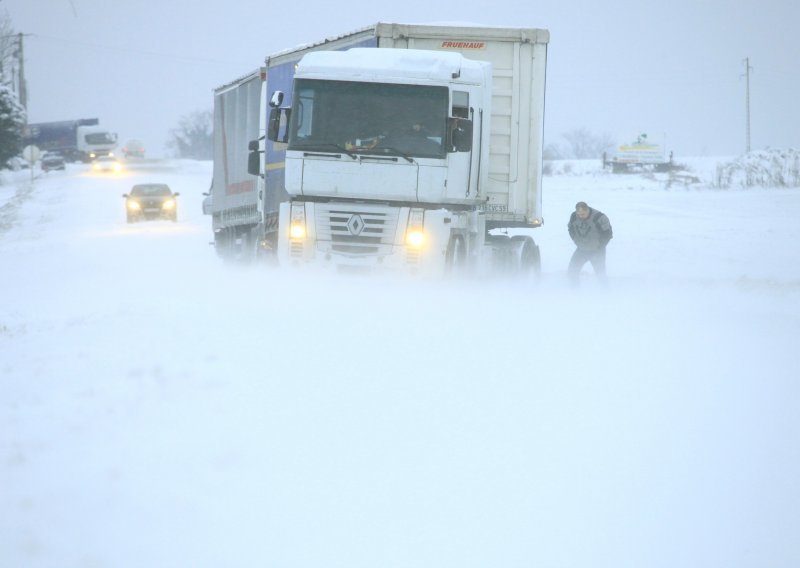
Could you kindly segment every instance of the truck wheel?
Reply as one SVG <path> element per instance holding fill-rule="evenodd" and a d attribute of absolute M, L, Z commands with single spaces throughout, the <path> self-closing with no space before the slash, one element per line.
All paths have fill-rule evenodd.
<path fill-rule="evenodd" d="M 218 256 L 225 261 L 227 261 L 231 259 L 233 255 L 231 239 L 231 231 L 228 229 L 223 229 L 214 233 L 214 242 L 215 250 Z"/>
<path fill-rule="evenodd" d="M 269 266 L 278 266 L 277 249 L 277 233 L 273 232 L 268 234 L 262 239 L 258 239 L 257 246 L 257 258 Z"/>
<path fill-rule="evenodd" d="M 487 245 L 491 247 L 491 266 L 494 273 L 498 275 L 511 273 L 515 265 L 513 256 L 514 252 L 511 238 L 507 235 L 502 234 L 498 235 L 488 235 L 486 239 Z"/>
<path fill-rule="evenodd" d="M 240 245 L 239 258 L 242 263 L 247 264 L 254 261 L 259 256 L 259 240 L 255 228 L 251 228 L 240 235 Z"/>
<path fill-rule="evenodd" d="M 466 264 L 466 245 L 463 235 L 451 235 L 447 248 L 445 259 L 445 273 L 451 275 L 463 272 Z"/>
<path fill-rule="evenodd" d="M 515 246 L 515 250 L 519 250 L 518 257 L 517 272 L 521 278 L 538 282 L 541 275 L 541 263 L 540 250 L 538 246 L 532 238 L 528 236 L 516 236 L 512 238 L 512 242 Z"/>

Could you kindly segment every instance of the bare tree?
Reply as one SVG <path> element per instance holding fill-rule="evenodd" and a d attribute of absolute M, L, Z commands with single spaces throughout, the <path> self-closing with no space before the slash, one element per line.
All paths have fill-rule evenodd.
<path fill-rule="evenodd" d="M 549 143 L 544 146 L 543 153 L 543 160 L 560 160 L 564 158 L 564 152 L 560 145 L 553 143 Z"/>
<path fill-rule="evenodd" d="M 0 10 L 0 85 L 9 86 L 13 79 L 13 71 L 16 65 L 16 59 L 18 47 L 18 37 L 15 31 L 9 15 L 6 10 Z"/>
<path fill-rule="evenodd" d="M 614 139 L 607 133 L 599 135 L 592 134 L 587 128 L 577 128 L 563 134 L 563 138 L 566 140 L 573 158 L 578 159 L 589 159 L 600 158 L 604 151 L 608 150 L 614 146 Z"/>
<path fill-rule="evenodd" d="M 211 111 L 196 111 L 182 117 L 179 121 L 178 126 L 170 131 L 167 145 L 173 152 L 176 157 L 203 160 L 210 160 L 213 156 L 213 115 Z"/>

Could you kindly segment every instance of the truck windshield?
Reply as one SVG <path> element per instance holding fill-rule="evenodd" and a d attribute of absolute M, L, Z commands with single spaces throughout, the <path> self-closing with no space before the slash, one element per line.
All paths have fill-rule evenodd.
<path fill-rule="evenodd" d="M 351 153 L 363 153 L 399 156 L 441 158 L 445 156 L 445 134 L 448 106 L 448 91 L 446 87 L 357 82 L 297 79 L 290 126 L 289 149 L 328 151 L 339 147 Z"/>
<path fill-rule="evenodd" d="M 104 132 L 98 132 L 94 133 L 90 133 L 85 135 L 86 143 L 91 144 L 112 144 L 116 142 L 116 136 L 114 133 Z"/>

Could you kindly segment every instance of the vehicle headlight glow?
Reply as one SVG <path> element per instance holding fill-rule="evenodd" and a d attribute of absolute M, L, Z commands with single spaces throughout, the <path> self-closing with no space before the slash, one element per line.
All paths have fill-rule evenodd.
<path fill-rule="evenodd" d="M 289 230 L 290 238 L 294 240 L 300 240 L 306 238 L 305 208 L 303 203 L 292 203 L 291 208 L 291 218 Z"/>
<path fill-rule="evenodd" d="M 141 206 L 139 202 L 130 200 L 126 204 L 128 209 L 133 211 L 137 211 L 141 209 Z"/>
<path fill-rule="evenodd" d="M 162 207 L 163 209 L 167 209 L 170 210 L 175 208 L 176 204 L 175 200 L 173 199 L 168 199 L 163 202 Z"/>
<path fill-rule="evenodd" d="M 119 163 L 115 163 L 113 166 L 114 171 L 116 172 L 120 172 L 122 169 L 122 165 Z"/>
<path fill-rule="evenodd" d="M 424 245 L 425 239 L 425 235 L 422 229 L 412 229 L 407 231 L 406 238 L 406 244 L 413 248 L 420 248 Z"/>
<path fill-rule="evenodd" d="M 306 233 L 305 226 L 301 224 L 297 223 L 292 223 L 290 229 L 290 237 L 296 240 L 305 239 Z"/>
<path fill-rule="evenodd" d="M 406 233 L 406 245 L 412 248 L 421 248 L 425 242 L 425 234 L 423 229 L 424 221 L 424 210 L 422 209 L 414 208 L 409 211 L 409 218 Z"/>

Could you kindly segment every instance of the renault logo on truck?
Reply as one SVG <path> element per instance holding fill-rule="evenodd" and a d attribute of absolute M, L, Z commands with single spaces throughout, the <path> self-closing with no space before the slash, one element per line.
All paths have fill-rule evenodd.
<path fill-rule="evenodd" d="M 359 214 L 353 214 L 349 219 L 346 224 L 347 227 L 351 235 L 356 236 L 360 235 L 365 225 L 364 221 Z"/>

